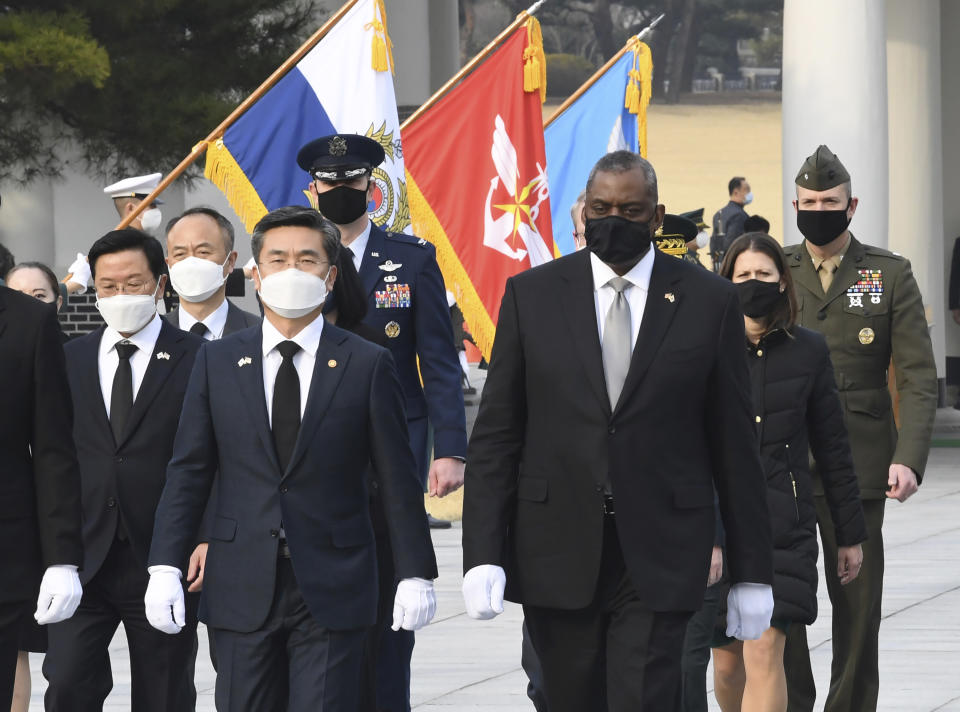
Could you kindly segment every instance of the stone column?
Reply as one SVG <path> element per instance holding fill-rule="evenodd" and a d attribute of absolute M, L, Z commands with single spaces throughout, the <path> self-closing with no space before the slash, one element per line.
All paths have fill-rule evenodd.
<path fill-rule="evenodd" d="M 941 108 L 940 0 L 912 0 L 906 3 L 895 0 L 887 0 L 887 85 L 889 132 L 889 248 L 909 258 L 922 293 L 932 337 L 939 376 L 944 377 L 946 305 L 944 301 L 944 210 Z"/>
<path fill-rule="evenodd" d="M 795 243 L 801 240 L 791 204 L 795 194 L 794 178 L 804 159 L 823 143 L 838 155 L 851 174 L 854 194 L 862 201 L 850 229 L 865 242 L 883 247 L 887 246 L 888 206 L 888 165 L 885 0 L 785 0 L 784 19 L 782 108 L 783 112 L 783 179 L 784 243 Z"/>
<path fill-rule="evenodd" d="M 941 3 L 941 110 L 942 124 L 946 129 L 942 134 L 942 162 L 947 168 L 943 173 L 943 211 L 945 232 L 942 258 L 945 266 L 944 275 L 945 283 L 949 276 L 949 268 L 954 241 L 960 234 L 960 172 L 956 168 L 960 163 L 960 133 L 954 127 L 960 112 L 960 82 L 957 77 L 957 69 L 960 65 L 960 45 L 956 41 L 960 28 L 960 3 L 950 0 Z M 946 354 L 960 365 L 960 326 L 953 322 L 951 314 L 945 317 L 946 335 Z"/>

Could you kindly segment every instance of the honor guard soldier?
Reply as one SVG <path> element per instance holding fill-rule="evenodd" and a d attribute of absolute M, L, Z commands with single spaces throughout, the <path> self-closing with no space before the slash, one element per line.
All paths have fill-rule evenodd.
<path fill-rule="evenodd" d="M 833 611 L 833 654 L 832 677 L 824 709 L 828 712 L 875 711 L 878 697 L 878 645 L 884 565 L 881 527 L 887 498 L 903 502 L 916 491 L 926 466 L 937 401 L 937 374 L 921 296 L 908 260 L 891 252 L 859 242 L 847 228 L 859 204 L 852 195 L 850 175 L 836 156 L 823 144 L 804 163 L 796 177 L 797 199 L 793 202 L 804 243 L 785 248 L 796 286 L 800 325 L 824 334 L 835 370 L 860 489 L 869 538 L 863 544 L 863 566 L 859 578 L 842 587 L 835 569 L 827 565 L 825 574 Z M 804 626 L 795 625 L 789 631 L 784 663 L 788 673 L 789 711 L 812 710 L 816 694 Z M 823 489 L 813 466 L 817 512 L 825 561 L 837 560 L 837 544 Z M 899 401 L 899 434 L 896 426 L 888 384 L 888 369 L 892 358 Z"/>
<path fill-rule="evenodd" d="M 405 396 L 407 424 L 421 482 L 432 493 L 442 497 L 462 485 L 467 442 L 460 366 L 453 344 L 453 334 L 443 280 L 437 263 L 434 246 L 422 238 L 384 231 L 372 222 L 367 211 L 377 186 L 372 177 L 373 169 L 385 160 L 384 150 L 377 141 L 355 134 L 336 134 L 319 138 L 301 147 L 297 157 L 298 165 L 311 176 L 311 189 L 320 212 L 338 226 L 342 240 L 355 265 L 368 300 L 368 311 L 363 323 L 385 335 L 396 365 Z M 383 615 L 377 625 L 383 630 L 376 676 L 379 709 L 409 710 L 409 664 L 414 642 L 412 631 L 389 631 L 389 615 Z M 433 433 L 433 442 L 428 444 L 428 420 Z M 433 461 L 427 469 L 432 445 Z M 392 590 L 386 596 L 392 601 Z"/>
<path fill-rule="evenodd" d="M 702 266 L 697 255 L 697 249 L 700 245 L 701 235 L 707 235 L 700 228 L 695 219 L 699 214 L 699 220 L 702 224 L 702 217 L 703 209 L 677 215 L 665 214 L 662 226 L 656 237 L 656 244 L 659 250 L 680 258 L 688 262 Z"/>

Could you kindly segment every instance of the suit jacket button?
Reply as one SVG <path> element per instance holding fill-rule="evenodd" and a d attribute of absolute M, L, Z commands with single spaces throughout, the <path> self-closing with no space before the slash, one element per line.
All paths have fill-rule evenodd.
<path fill-rule="evenodd" d="M 614 426 L 610 426 L 608 429 L 609 434 L 614 434 L 616 431 L 616 427 Z"/>
<path fill-rule="evenodd" d="M 116 459 L 116 463 L 118 464 L 122 464 L 124 462 L 124 458 L 122 457 L 117 457 Z"/>
<path fill-rule="evenodd" d="M 596 485 L 595 486 L 595 491 L 600 492 L 604 491 L 602 485 L 598 484 Z"/>
<path fill-rule="evenodd" d="M 271 529 L 270 532 L 271 537 L 275 538 L 279 536 L 279 530 L 275 529 Z"/>
<path fill-rule="evenodd" d="M 107 504 L 108 508 L 112 508 L 116 506 L 116 502 L 115 498 L 111 497 L 107 499 Z"/>
<path fill-rule="evenodd" d="M 827 317 L 826 313 L 823 311 L 819 311 L 817 314 L 817 319 L 821 321 L 825 320 Z"/>
<path fill-rule="evenodd" d="M 282 485 L 284 486 L 281 486 L 279 491 L 282 493 L 286 493 L 288 492 L 288 488 L 286 485 Z"/>

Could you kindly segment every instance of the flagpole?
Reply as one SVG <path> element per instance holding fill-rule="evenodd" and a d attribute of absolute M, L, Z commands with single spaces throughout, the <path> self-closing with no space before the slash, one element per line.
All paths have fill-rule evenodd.
<path fill-rule="evenodd" d="M 664 17 L 665 13 L 655 19 L 651 24 L 636 35 L 630 38 L 620 50 L 569 97 L 562 103 L 549 119 L 544 122 L 543 128 L 545 129 L 558 118 L 575 102 L 628 51 L 645 38 Z"/>
<path fill-rule="evenodd" d="M 360 0 L 348 0 L 340 9 L 309 38 L 252 93 L 238 106 L 202 141 L 196 144 L 189 155 L 183 159 L 175 169 L 165 176 L 155 189 L 128 215 L 119 223 L 116 229 L 126 228 L 136 218 L 175 180 L 206 151 L 207 144 L 222 137 L 226 130 L 304 57 L 343 17 Z"/>
<path fill-rule="evenodd" d="M 401 132 L 430 108 L 454 86 L 496 49 L 500 43 L 520 25 L 534 14 L 546 0 L 538 0 L 526 10 L 519 13 L 513 22 L 500 33 L 479 53 L 428 99 L 401 124 Z"/>

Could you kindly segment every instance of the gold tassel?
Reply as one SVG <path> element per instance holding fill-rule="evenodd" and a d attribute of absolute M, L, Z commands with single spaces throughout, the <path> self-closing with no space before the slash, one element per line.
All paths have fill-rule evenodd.
<path fill-rule="evenodd" d="M 365 29 L 374 29 L 374 34 L 372 45 L 372 66 L 375 71 L 390 71 L 395 74 L 395 68 L 392 51 L 392 44 L 387 29 L 386 11 L 383 0 L 375 0 L 373 20 L 365 25 Z"/>
<path fill-rule="evenodd" d="M 638 133 L 638 142 L 641 156 L 646 157 L 647 153 L 647 110 L 652 92 L 652 77 L 653 69 L 652 56 L 649 48 L 645 43 L 636 41 L 633 46 L 633 67 L 628 74 L 628 80 L 625 97 L 625 107 L 629 112 L 637 115 Z"/>
<path fill-rule="evenodd" d="M 524 92 L 532 92 L 539 89 L 542 103 L 546 100 L 546 62 L 543 48 L 542 31 L 539 21 L 531 16 L 526 22 L 527 36 L 527 46 L 523 51 L 524 73 Z"/>

